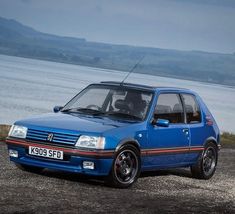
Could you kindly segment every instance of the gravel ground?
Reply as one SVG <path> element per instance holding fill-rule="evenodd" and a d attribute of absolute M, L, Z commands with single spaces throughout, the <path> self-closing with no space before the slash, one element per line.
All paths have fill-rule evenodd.
<path fill-rule="evenodd" d="M 206 181 L 191 178 L 190 172 L 186 169 L 160 171 L 142 174 L 137 183 L 128 189 L 116 189 L 108 187 L 101 180 L 97 180 L 74 174 L 46 170 L 41 174 L 37 174 L 21 171 L 9 162 L 5 143 L 0 143 L 0 213 L 99 213 L 166 213 L 209 213 L 235 213 L 235 149 L 222 149 L 220 153 L 219 162 L 216 172 L 212 179 Z"/>

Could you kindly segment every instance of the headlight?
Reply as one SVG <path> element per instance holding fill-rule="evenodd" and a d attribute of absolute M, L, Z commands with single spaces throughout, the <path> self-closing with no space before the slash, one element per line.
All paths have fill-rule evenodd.
<path fill-rule="evenodd" d="M 27 128 L 22 126 L 14 125 L 13 125 L 10 130 L 8 136 L 20 138 L 26 138 L 27 132 Z"/>
<path fill-rule="evenodd" d="M 105 145 L 105 139 L 104 137 L 100 137 L 92 136 L 81 135 L 78 140 L 75 146 L 78 147 L 88 148 L 97 149 L 104 149 Z"/>

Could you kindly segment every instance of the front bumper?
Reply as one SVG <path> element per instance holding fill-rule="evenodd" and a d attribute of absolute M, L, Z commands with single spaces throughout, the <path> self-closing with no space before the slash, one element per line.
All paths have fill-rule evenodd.
<path fill-rule="evenodd" d="M 5 141 L 8 145 L 8 149 L 17 150 L 18 152 L 18 158 L 10 157 L 10 160 L 17 163 L 46 168 L 71 172 L 86 174 L 98 176 L 103 176 L 108 175 L 111 169 L 114 155 L 114 151 L 108 150 L 97 150 L 93 151 L 87 150 L 79 150 L 75 148 L 69 147 L 64 147 L 57 145 L 49 145 L 42 142 L 35 142 L 23 140 L 9 138 Z M 50 149 L 64 151 L 64 160 L 59 160 L 29 155 L 28 150 L 29 146 L 33 146 L 37 147 Z M 83 165 L 83 161 L 89 161 L 94 162 L 95 168 L 93 169 L 84 169 L 82 165 Z"/>

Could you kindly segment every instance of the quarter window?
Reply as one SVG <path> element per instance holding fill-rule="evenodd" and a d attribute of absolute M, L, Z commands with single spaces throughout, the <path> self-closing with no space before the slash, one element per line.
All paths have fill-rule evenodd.
<path fill-rule="evenodd" d="M 157 104 L 155 109 L 154 116 L 155 119 L 164 119 L 169 120 L 170 123 L 182 123 L 184 122 L 184 118 L 183 107 L 179 96 L 180 95 L 171 93 L 172 94 L 160 94 L 158 98 Z"/>
<path fill-rule="evenodd" d="M 186 113 L 187 123 L 200 123 L 201 121 L 201 112 L 198 104 L 195 98 L 195 96 L 187 94 L 184 94 L 182 95 L 185 106 Z"/>

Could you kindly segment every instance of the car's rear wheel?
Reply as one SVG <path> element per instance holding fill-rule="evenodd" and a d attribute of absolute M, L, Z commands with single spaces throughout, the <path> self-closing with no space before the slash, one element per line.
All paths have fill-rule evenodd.
<path fill-rule="evenodd" d="M 207 179 L 211 178 L 214 174 L 216 170 L 218 155 L 218 150 L 215 144 L 211 142 L 205 146 L 205 148 L 200 157 L 198 160 L 197 164 L 191 167 L 191 170 L 193 177 L 201 179 Z"/>
<path fill-rule="evenodd" d="M 140 154 L 136 147 L 135 147 L 131 145 L 124 145 L 117 153 L 114 159 L 112 167 L 110 174 L 108 178 L 109 184 L 115 187 L 122 188 L 126 188 L 132 185 L 138 178 L 140 174 L 141 163 L 140 158 Z"/>
<path fill-rule="evenodd" d="M 40 167 L 30 166 L 28 165 L 15 163 L 16 166 L 20 169 L 24 171 L 26 171 L 36 173 L 40 173 L 45 169 Z"/>

